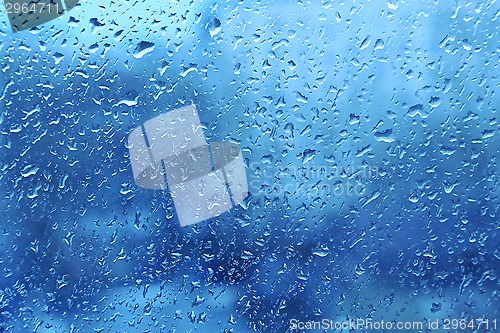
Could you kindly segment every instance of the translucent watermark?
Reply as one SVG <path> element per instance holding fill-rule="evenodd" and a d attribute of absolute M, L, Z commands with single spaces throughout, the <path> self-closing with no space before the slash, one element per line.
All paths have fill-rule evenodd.
<path fill-rule="evenodd" d="M 44 24 L 61 16 L 66 12 L 71 10 L 78 4 L 79 0 L 4 0 L 6 12 L 13 32 L 19 32 L 37 26 Z"/>
<path fill-rule="evenodd" d="M 332 330 L 346 332 L 362 330 L 379 331 L 388 331 L 392 330 L 399 331 L 403 330 L 420 331 L 427 326 L 421 321 L 409 321 L 405 322 L 401 321 L 386 321 L 384 320 L 376 321 L 369 319 L 358 318 L 344 321 L 335 321 L 331 319 L 324 319 L 316 321 L 302 321 L 295 319 L 291 319 L 289 323 L 291 332 L 314 330 Z"/>
<path fill-rule="evenodd" d="M 141 188 L 155 190 L 164 190 L 168 189 L 172 197 L 181 226 L 185 226 L 203 221 L 228 211 L 245 199 L 248 193 L 248 188 L 243 157 L 240 149 L 236 144 L 227 142 L 206 142 L 202 126 L 195 105 L 185 106 L 156 117 L 135 128 L 128 137 L 128 146 L 132 171 L 137 185 Z"/>
<path fill-rule="evenodd" d="M 334 320 L 326 319 L 312 320 L 306 321 L 295 319 L 289 319 L 289 328 L 291 332 L 318 331 L 318 330 L 327 331 L 331 330 L 338 332 L 369 331 L 373 332 L 402 331 L 419 332 L 424 331 L 432 331 L 436 330 L 441 331 L 470 331 L 479 330 L 481 331 L 498 330 L 497 319 L 489 318 L 453 319 L 449 318 L 421 321 L 400 321 L 374 320 L 366 318 L 362 318 L 342 320 Z"/>
<path fill-rule="evenodd" d="M 252 195 L 304 197 L 311 199 L 330 196 L 343 197 L 359 197 L 365 195 L 369 181 L 379 177 L 379 167 L 372 165 L 361 165 L 357 166 L 353 165 L 341 166 L 336 164 L 332 165 L 322 165 L 318 166 L 310 165 L 295 166 L 291 165 L 282 168 L 265 163 L 257 162 L 253 162 L 248 165 L 249 183 L 249 191 Z"/>

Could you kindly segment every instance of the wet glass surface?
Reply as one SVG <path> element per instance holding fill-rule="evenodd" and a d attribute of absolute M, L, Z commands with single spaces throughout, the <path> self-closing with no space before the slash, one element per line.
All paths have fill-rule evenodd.
<path fill-rule="evenodd" d="M 495 1 L 232 1 L 69 1 L 59 17 L 19 32 L 11 24 L 15 1 L 5 1 L 0 19 L 0 185 L 2 189 L 0 237 L 0 332 L 330 332 L 439 331 L 498 332 L 499 286 L 499 121 L 499 4 Z M 218 215 L 182 228 L 172 188 L 151 190 L 138 187 L 132 170 L 129 137 L 134 129 L 162 114 L 195 104 L 206 143 L 225 142 L 239 147 L 246 170 L 245 182 L 230 169 L 217 186 L 197 176 L 197 195 L 183 198 L 182 207 Z M 200 128 L 181 121 L 185 137 L 176 147 L 181 153 Z M 179 165 L 178 174 L 194 173 L 191 161 Z M 247 186 L 246 199 L 233 198 Z M 158 135 L 167 135 L 169 127 L 158 127 Z M 232 209 L 216 209 L 224 203 Z"/>

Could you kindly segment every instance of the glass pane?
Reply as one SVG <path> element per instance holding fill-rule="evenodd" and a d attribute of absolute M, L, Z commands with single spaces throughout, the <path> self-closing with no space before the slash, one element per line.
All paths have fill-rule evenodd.
<path fill-rule="evenodd" d="M 497 1 L 325 1 L 187 1 L 5 0 L 0 21 L 0 175 L 2 223 L 0 227 L 0 332 L 383 332 L 498 331 L 500 166 L 498 22 L 500 7 Z"/>

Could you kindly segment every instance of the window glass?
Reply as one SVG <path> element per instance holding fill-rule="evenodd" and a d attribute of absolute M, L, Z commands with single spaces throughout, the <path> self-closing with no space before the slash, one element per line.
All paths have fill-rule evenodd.
<path fill-rule="evenodd" d="M 0 332 L 381 332 L 498 331 L 500 257 L 498 231 L 500 199 L 499 80 L 499 2 L 492 0 L 462 1 L 360 1 L 356 0 L 196 1 L 5 0 L 0 10 L 0 251 Z"/>

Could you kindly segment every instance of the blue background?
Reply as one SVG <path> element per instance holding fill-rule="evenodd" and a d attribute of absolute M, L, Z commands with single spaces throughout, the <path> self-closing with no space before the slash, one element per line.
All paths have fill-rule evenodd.
<path fill-rule="evenodd" d="M 89 1 L 84 1 L 62 17 L 29 31 L 13 34 L 4 13 L 0 27 L 0 185 L 2 189 L 0 237 L 0 332 L 287 332 L 290 320 L 355 319 L 426 322 L 445 319 L 497 319 L 499 306 L 499 124 L 496 113 L 499 102 L 499 5 L 493 1 L 229 1 L 222 3 L 203 1 Z M 208 140 L 237 142 L 245 157 L 251 193 L 244 204 L 218 217 L 186 228 L 180 228 L 169 191 L 148 191 L 135 186 L 126 145 L 128 134 L 143 122 L 172 109 L 192 103 L 196 105 Z M 363 193 L 355 193 L 349 184 L 360 184 Z"/>

